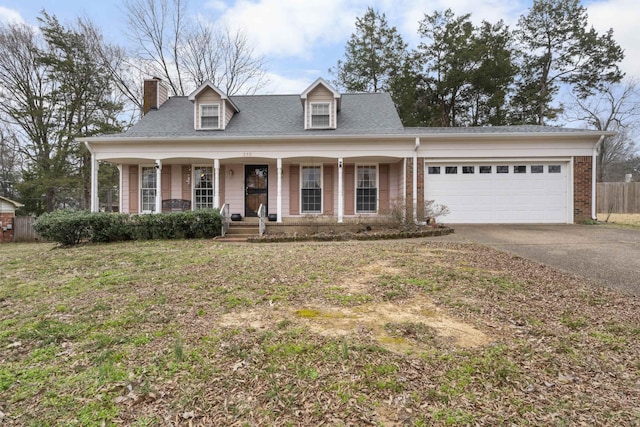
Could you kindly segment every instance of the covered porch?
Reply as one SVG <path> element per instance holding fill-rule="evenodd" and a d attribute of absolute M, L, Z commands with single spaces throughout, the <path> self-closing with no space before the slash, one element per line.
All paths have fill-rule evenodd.
<path fill-rule="evenodd" d="M 340 224 L 345 218 L 386 215 L 395 203 L 404 203 L 407 192 L 407 159 L 386 156 L 367 156 L 363 157 L 294 157 L 273 159 L 262 157 L 214 159 L 207 158 L 111 159 L 106 160 L 117 165 L 119 172 L 119 212 L 133 214 L 188 211 L 205 208 L 222 208 L 243 218 L 257 217 L 259 207 L 264 205 L 264 214 L 282 224 L 285 218 L 302 219 L 312 216 L 332 217 Z M 99 209 L 97 178 L 98 160 L 95 158 L 92 185 L 92 212 Z"/>

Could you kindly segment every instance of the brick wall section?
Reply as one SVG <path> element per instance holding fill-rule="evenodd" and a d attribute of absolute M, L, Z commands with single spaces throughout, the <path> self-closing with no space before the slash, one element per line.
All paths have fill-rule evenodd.
<path fill-rule="evenodd" d="M 424 219 L 424 204 L 425 200 L 424 195 L 424 169 L 425 159 L 420 157 L 419 156 L 417 163 L 417 210 L 418 220 L 420 221 Z M 407 165 L 406 172 L 406 192 L 405 196 L 407 201 L 406 206 L 406 211 L 407 218 L 411 218 L 413 214 L 413 158 L 406 158 Z"/>
<path fill-rule="evenodd" d="M 576 223 L 591 219 L 592 185 L 592 156 L 579 156 L 574 158 L 574 222 Z"/>
<path fill-rule="evenodd" d="M 2 231 L 6 228 L 7 224 L 14 225 L 13 219 L 15 214 L 6 212 L 4 213 L 0 213 L 0 220 L 2 223 L 2 228 L 0 228 L 0 243 L 5 242 L 11 242 L 13 239 L 13 226 L 12 230 Z"/>
<path fill-rule="evenodd" d="M 158 91 L 159 81 L 155 79 L 144 80 L 143 93 L 143 115 L 145 115 L 152 109 L 157 109 L 158 95 Z"/>

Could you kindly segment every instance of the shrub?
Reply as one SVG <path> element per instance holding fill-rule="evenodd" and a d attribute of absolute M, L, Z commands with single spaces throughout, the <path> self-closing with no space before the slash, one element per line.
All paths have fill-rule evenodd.
<path fill-rule="evenodd" d="M 47 239 L 68 246 L 89 241 L 98 243 L 131 240 L 167 239 L 186 238 L 211 238 L 220 234 L 222 220 L 218 210 L 212 209 L 176 213 L 140 215 L 115 214 L 107 213 L 91 213 L 84 211 L 77 211 L 61 210 L 42 215 L 34 225 L 34 229 L 42 236 Z"/>
<path fill-rule="evenodd" d="M 33 226 L 36 232 L 46 239 L 57 242 L 65 246 L 74 245 L 87 240 L 91 237 L 91 229 L 89 225 L 89 219 L 87 212 L 81 211 L 60 210 L 44 214 L 40 216 Z"/>

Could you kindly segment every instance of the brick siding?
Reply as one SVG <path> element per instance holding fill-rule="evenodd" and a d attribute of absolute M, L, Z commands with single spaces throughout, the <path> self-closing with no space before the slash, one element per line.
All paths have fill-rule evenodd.
<path fill-rule="evenodd" d="M 592 187 L 592 156 L 579 156 L 574 158 L 574 222 L 576 223 L 591 219 Z"/>
<path fill-rule="evenodd" d="M 154 79 L 150 80 L 144 80 L 143 99 L 143 115 L 145 115 L 152 109 L 157 109 L 158 95 L 158 88 L 159 82 Z"/>
<path fill-rule="evenodd" d="M 6 212 L 4 213 L 0 213 L 0 220 L 2 223 L 2 228 L 0 228 L 0 243 L 5 242 L 11 242 L 13 239 L 13 226 L 11 230 L 3 231 L 8 224 L 14 225 L 13 219 L 15 214 Z"/>

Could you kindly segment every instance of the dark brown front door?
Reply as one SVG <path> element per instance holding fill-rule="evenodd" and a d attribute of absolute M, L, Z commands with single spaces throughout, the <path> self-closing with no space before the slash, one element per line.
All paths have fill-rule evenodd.
<path fill-rule="evenodd" d="M 258 211 L 260 204 L 264 204 L 266 209 L 268 200 L 268 165 L 245 165 L 245 217 L 255 217 L 258 215 Z M 268 208 L 265 212 L 268 213 Z"/>

